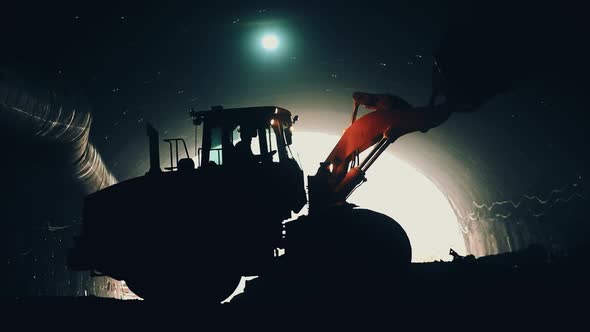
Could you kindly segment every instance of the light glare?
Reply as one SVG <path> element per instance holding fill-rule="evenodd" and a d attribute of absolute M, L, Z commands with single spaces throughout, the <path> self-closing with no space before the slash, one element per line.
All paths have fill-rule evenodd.
<path fill-rule="evenodd" d="M 279 45 L 279 39 L 274 35 L 267 35 L 262 38 L 262 45 L 264 49 L 268 50 L 272 50 L 276 49 Z"/>
<path fill-rule="evenodd" d="M 405 230 L 410 240 L 412 247 L 412 262 L 423 262 L 439 260 L 449 260 L 449 247 L 461 254 L 466 254 L 465 244 L 456 217 L 450 204 L 445 195 L 428 178 L 413 167 L 388 152 L 383 154 L 367 172 L 368 181 L 352 194 L 349 201 L 362 207 L 383 213 L 395 219 Z M 338 140 L 338 136 L 312 132 L 304 132 L 298 131 L 298 135 L 293 140 L 292 150 L 299 154 L 304 172 L 308 175 L 316 174 L 318 163 L 324 160 Z M 306 208 L 301 213 L 306 214 Z M 334 166 L 330 164 L 328 169 Z"/>

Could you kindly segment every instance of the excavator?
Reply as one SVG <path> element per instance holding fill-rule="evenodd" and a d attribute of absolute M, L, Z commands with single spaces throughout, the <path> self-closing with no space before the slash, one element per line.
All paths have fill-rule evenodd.
<path fill-rule="evenodd" d="M 125 281 L 131 290 L 144 299 L 163 299 L 189 297 L 204 303 L 219 303 L 234 291 L 241 277 L 268 274 L 278 262 L 288 256 L 290 264 L 323 276 L 362 274 L 391 276 L 403 270 L 411 262 L 411 246 L 405 231 L 390 217 L 349 204 L 346 199 L 366 180 L 366 172 L 395 139 L 410 133 L 423 132 L 442 124 L 455 112 L 473 112 L 491 97 L 507 89 L 508 77 L 500 77 L 493 71 L 479 72 L 472 69 L 488 66 L 476 66 L 460 71 L 443 51 L 434 57 L 432 96 L 428 105 L 417 108 L 395 95 L 356 92 L 352 95 L 353 109 L 350 124 L 326 159 L 320 163 L 316 174 L 307 177 L 307 189 L 303 172 L 291 150 L 294 123 L 300 119 L 286 109 L 275 106 L 265 106 L 225 109 L 220 105 L 209 110 L 189 112 L 195 127 L 195 155 L 190 157 L 184 138 L 164 139 L 169 146 L 170 163 L 163 171 L 160 166 L 159 135 L 155 128 L 148 126 L 150 169 L 145 175 L 118 183 L 87 196 L 84 203 L 82 230 L 69 254 L 68 264 L 72 270 L 83 270 Z M 307 215 L 291 220 L 307 203 L 309 210 Z M 182 285 L 180 293 L 171 291 L 170 284 Z M 358 117 L 361 105 L 371 111 Z M 483 86 L 475 89 L 473 82 L 482 82 Z M 441 94 L 445 101 L 436 103 Z"/>

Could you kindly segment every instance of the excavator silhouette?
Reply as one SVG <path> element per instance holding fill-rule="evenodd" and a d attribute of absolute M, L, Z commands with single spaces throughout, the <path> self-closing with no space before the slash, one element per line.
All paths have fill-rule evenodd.
<path fill-rule="evenodd" d="M 366 172 L 392 142 L 403 135 L 419 131 L 424 132 L 445 122 L 453 112 L 472 112 L 495 94 L 508 89 L 510 77 L 482 63 L 480 58 L 471 66 L 467 66 L 468 58 L 459 61 L 443 49 L 435 56 L 433 70 L 433 97 L 426 107 L 414 107 L 401 98 L 393 95 L 357 92 L 352 95 L 354 106 L 351 123 L 327 158 L 321 162 L 316 174 L 308 177 L 307 197 L 303 172 L 290 151 L 293 135 L 293 124 L 299 119 L 284 108 L 271 106 L 225 109 L 218 106 L 206 111 L 191 111 L 196 138 L 201 144 L 192 160 L 183 139 L 169 139 L 170 166 L 160 170 L 158 131 L 149 125 L 147 130 L 150 144 L 150 170 L 143 176 L 124 181 L 87 196 L 83 212 L 83 229 L 69 255 L 69 267 L 75 270 L 88 270 L 126 282 L 130 289 L 145 299 L 165 299 L 177 297 L 190 297 L 205 303 L 218 303 L 232 293 L 243 275 L 266 275 L 282 257 L 288 257 L 290 263 L 329 278 L 340 275 L 395 275 L 411 262 L 411 245 L 403 229 L 392 219 L 376 212 L 359 208 L 347 203 L 347 198 L 365 179 Z M 300 211 L 308 202 L 310 214 L 286 223 L 292 214 Z M 359 106 L 375 110 L 357 119 Z M 171 291 L 170 284 L 182 285 L 181 294 Z M 438 95 L 446 97 L 442 103 L 436 103 Z M 278 249 L 285 249 L 285 254 L 279 257 Z M 363 151 L 369 152 L 360 160 Z"/>

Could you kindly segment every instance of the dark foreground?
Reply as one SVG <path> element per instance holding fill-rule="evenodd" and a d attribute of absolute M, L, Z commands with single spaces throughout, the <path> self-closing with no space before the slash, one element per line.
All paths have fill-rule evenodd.
<path fill-rule="evenodd" d="M 515 255 L 510 254 L 473 258 L 458 258 L 451 262 L 414 263 L 403 276 L 392 277 L 389 287 L 383 285 L 381 277 L 373 275 L 344 276 L 331 280 L 316 280 L 305 274 L 278 269 L 275 274 L 248 281 L 245 293 L 234 298 L 231 303 L 214 306 L 201 306 L 196 299 L 181 298 L 164 302 L 128 301 L 90 297 L 51 297 L 4 299 L 1 304 L 28 315 L 46 314 L 77 320 L 94 321 L 99 317 L 107 319 L 118 318 L 140 325 L 155 320 L 173 318 L 174 322 L 180 323 L 185 320 L 191 323 L 221 317 L 220 324 L 239 325 L 246 322 L 255 324 L 304 325 L 318 320 L 333 327 L 344 325 L 350 319 L 377 326 L 395 326 L 400 320 L 417 319 L 423 324 L 436 325 L 438 319 L 443 319 L 445 325 L 452 321 L 463 322 L 475 320 L 482 324 L 511 324 L 515 322 L 539 326 L 556 318 L 560 325 L 585 320 L 590 292 L 587 250 L 565 256 L 549 258 L 543 253 L 533 249 Z M 181 287 L 172 282 L 170 287 Z"/>

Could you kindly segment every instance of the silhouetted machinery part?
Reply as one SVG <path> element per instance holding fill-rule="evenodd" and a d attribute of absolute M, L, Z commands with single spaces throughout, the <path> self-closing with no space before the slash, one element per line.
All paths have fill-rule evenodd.
<path fill-rule="evenodd" d="M 311 297 L 324 296 L 337 297 L 353 295 L 350 292 L 356 292 L 355 297 L 363 296 L 375 298 L 387 291 L 399 286 L 398 282 L 410 265 L 412 253 L 410 241 L 404 229 L 393 219 L 383 214 L 366 209 L 354 208 L 350 205 L 332 208 L 312 216 L 301 217 L 295 221 L 287 224 L 286 257 L 289 274 L 294 275 L 295 282 L 300 284 Z"/>
<path fill-rule="evenodd" d="M 286 110 L 272 106 L 237 109 L 219 109 L 193 113 L 194 124 L 200 127 L 202 147 L 197 152 L 198 166 L 189 158 L 185 142 L 181 139 L 168 139 L 170 150 L 170 165 L 164 173 L 160 169 L 158 132 L 148 125 L 150 145 L 150 170 L 143 176 L 127 180 L 87 196 L 84 205 L 82 234 L 77 238 L 69 258 L 70 268 L 78 270 L 95 270 L 120 280 L 125 280 L 132 291 L 146 299 L 190 299 L 194 302 L 218 303 L 226 298 L 235 290 L 242 275 L 259 275 L 271 267 L 277 248 L 282 247 L 283 221 L 302 208 L 306 202 L 303 172 L 288 150 L 291 140 L 291 114 Z M 237 153 L 234 142 L 239 135 L 243 142 L 256 143 L 261 155 Z M 184 151 L 187 156 L 181 159 L 178 153 Z"/>
<path fill-rule="evenodd" d="M 473 29 L 463 26 L 456 26 L 445 35 L 434 55 L 434 62 L 432 80 L 432 93 L 430 105 L 434 105 L 436 97 L 440 94 L 444 95 L 446 100 L 458 111 L 473 111 L 493 97 L 510 89 L 516 77 L 520 75 L 523 69 L 514 53 L 499 36 L 495 36 L 480 29 Z"/>
<path fill-rule="evenodd" d="M 211 166 L 184 173 L 180 171 L 149 175 L 125 181 L 87 197 L 85 202 L 83 232 L 70 259 L 70 265 L 77 269 L 94 269 L 127 282 L 131 290 L 147 299 L 190 298 L 194 301 L 218 303 L 227 297 L 236 287 L 241 276 L 259 273 L 273 260 L 273 250 L 280 240 L 282 228 L 282 199 L 287 188 L 276 187 L 265 176 L 281 177 L 279 167 L 258 172 L 251 172 L 238 168 Z"/>

